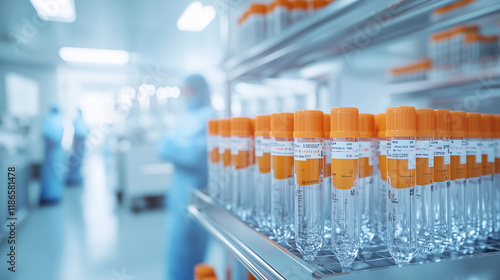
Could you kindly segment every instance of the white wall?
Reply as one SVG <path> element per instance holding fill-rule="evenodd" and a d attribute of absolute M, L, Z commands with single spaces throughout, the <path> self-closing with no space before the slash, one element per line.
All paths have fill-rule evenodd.
<path fill-rule="evenodd" d="M 57 72 L 55 67 L 49 66 L 30 65 L 22 64 L 13 64 L 2 62 L 0 65 L 0 113 L 3 114 L 7 113 L 5 77 L 6 73 L 15 73 L 33 80 L 37 82 L 39 86 L 39 91 L 40 95 L 39 100 L 39 109 L 40 115 L 33 119 L 32 133 L 34 141 L 35 140 L 30 148 L 31 152 L 30 153 L 33 161 L 38 162 L 43 158 L 43 143 L 40 136 L 40 129 L 43 118 L 46 116 L 52 103 L 56 100 L 58 95 L 57 84 Z"/>

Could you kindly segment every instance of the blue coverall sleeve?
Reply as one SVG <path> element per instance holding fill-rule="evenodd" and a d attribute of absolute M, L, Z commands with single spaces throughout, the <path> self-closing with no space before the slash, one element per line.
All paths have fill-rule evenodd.
<path fill-rule="evenodd" d="M 163 160 L 172 162 L 174 164 L 187 169 L 196 169 L 199 164 L 200 159 L 203 159 L 206 152 L 206 137 L 203 130 L 190 137 L 182 137 L 171 134 L 166 135 L 159 141 L 158 148 L 158 153 Z"/>

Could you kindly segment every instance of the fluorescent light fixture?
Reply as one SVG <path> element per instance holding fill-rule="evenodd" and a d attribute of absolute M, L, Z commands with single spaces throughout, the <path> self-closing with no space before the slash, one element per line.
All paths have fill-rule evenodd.
<path fill-rule="evenodd" d="M 177 26 L 179 30 L 184 31 L 188 31 L 199 32 L 205 29 L 211 21 L 215 18 L 216 14 L 215 8 L 209 5 L 203 6 L 203 4 L 197 1 L 195 1 L 188 6 L 181 16 L 177 22 Z"/>
<path fill-rule="evenodd" d="M 181 93 L 180 89 L 177 87 L 172 87 L 170 93 L 171 93 L 171 97 L 175 99 L 180 97 Z"/>
<path fill-rule="evenodd" d="M 105 64 L 123 65 L 127 63 L 129 59 L 129 53 L 125 51 L 121 50 L 90 49 L 80 48 L 76 48 L 64 47 L 59 50 L 59 54 L 61 58 L 65 61 L 70 62 L 82 63 Z"/>
<path fill-rule="evenodd" d="M 47 21 L 73 22 L 76 20 L 76 14 L 75 9 L 74 0 L 30 0 L 40 18 Z"/>
<path fill-rule="evenodd" d="M 139 91 L 140 93 L 144 93 L 144 95 L 150 96 L 154 95 L 156 91 L 156 87 L 152 84 L 141 84 L 139 87 Z"/>

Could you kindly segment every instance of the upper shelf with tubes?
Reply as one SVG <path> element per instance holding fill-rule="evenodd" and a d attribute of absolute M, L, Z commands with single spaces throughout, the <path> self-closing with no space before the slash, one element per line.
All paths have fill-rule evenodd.
<path fill-rule="evenodd" d="M 341 57 L 348 58 L 364 50 L 417 36 L 426 35 L 432 32 L 495 13 L 500 12 L 500 1 L 477 0 L 461 8 L 438 16 L 432 11 L 457 1 L 451 0 L 406 0 L 387 7 L 387 1 L 337 0 L 318 12 L 294 24 L 276 36 L 268 38 L 228 59 L 225 64 L 229 81 L 244 78 L 261 78 L 276 77 L 288 71 L 297 70 L 318 62 Z"/>
<path fill-rule="evenodd" d="M 461 73 L 438 79 L 432 79 L 393 84 L 386 86 L 386 93 L 392 97 L 421 97 L 426 98 L 436 96 L 436 92 L 441 96 L 445 96 L 448 94 L 454 96 L 462 94 L 468 94 L 477 92 L 482 90 L 486 92 L 488 97 L 498 96 L 498 91 L 494 91 L 491 89 L 496 89 L 500 87 L 500 67 L 495 67 L 475 73 Z"/>

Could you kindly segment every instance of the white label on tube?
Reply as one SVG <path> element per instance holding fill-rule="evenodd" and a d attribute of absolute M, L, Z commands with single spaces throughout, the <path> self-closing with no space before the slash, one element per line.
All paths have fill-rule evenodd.
<path fill-rule="evenodd" d="M 369 158 L 369 166 L 373 166 L 373 153 L 374 145 L 373 141 L 360 141 L 359 144 L 359 157 L 362 158 Z"/>
<path fill-rule="evenodd" d="M 495 156 L 496 158 L 500 158 L 500 139 L 497 139 L 495 142 Z"/>
<path fill-rule="evenodd" d="M 326 164 L 331 164 L 331 141 L 328 137 L 328 139 L 325 139 L 323 143 L 323 151 L 324 155 L 326 158 Z"/>
<path fill-rule="evenodd" d="M 208 135 L 207 138 L 207 150 L 210 152 L 216 148 L 220 147 L 219 146 L 219 136 L 215 135 Z"/>
<path fill-rule="evenodd" d="M 331 152 L 332 150 L 331 158 L 334 159 L 358 159 L 359 157 L 359 144 L 356 142 L 338 142 L 334 140 L 331 143 Z"/>
<path fill-rule="evenodd" d="M 323 147 L 322 142 L 297 142 L 301 140 L 295 138 L 294 149 L 294 159 L 300 161 L 305 161 L 308 159 L 322 159 L 323 157 Z"/>
<path fill-rule="evenodd" d="M 468 143 L 468 148 L 466 154 L 469 155 L 474 155 L 476 158 L 476 163 L 481 163 L 481 158 L 482 148 L 481 150 L 482 145 L 480 141 L 474 140 L 469 140 Z"/>
<path fill-rule="evenodd" d="M 444 157 L 444 164 L 446 165 L 450 164 L 450 141 L 438 140 L 437 139 L 436 144 L 434 147 L 434 156 L 437 157 Z"/>
<path fill-rule="evenodd" d="M 387 158 L 390 159 L 408 159 L 408 169 L 416 169 L 416 140 L 392 140 L 389 142 L 389 146 Z"/>
<path fill-rule="evenodd" d="M 232 150 L 231 149 L 231 139 L 228 137 L 222 137 L 222 135 L 219 139 L 219 153 L 222 154 L 227 150 L 228 151 Z"/>
<path fill-rule="evenodd" d="M 487 141 L 483 141 L 483 145 L 482 154 L 488 155 L 487 156 L 487 162 L 489 162 L 491 163 L 495 161 L 494 159 L 495 157 L 495 142 L 491 140 L 485 140 Z"/>
<path fill-rule="evenodd" d="M 263 153 L 270 153 L 270 139 L 262 136 L 256 136 L 255 139 L 255 153 L 256 157 L 261 157 L 265 154 Z"/>
<path fill-rule="evenodd" d="M 466 164 L 466 158 L 468 147 L 468 145 L 467 140 L 451 140 L 450 143 L 450 156 L 459 156 L 460 158 L 460 164 Z"/>
<path fill-rule="evenodd" d="M 379 144 L 378 155 L 385 156 L 387 156 L 388 142 L 387 140 L 380 140 Z"/>
<path fill-rule="evenodd" d="M 250 151 L 252 148 L 252 142 L 250 138 L 246 137 L 242 137 L 234 136 L 236 137 L 231 137 L 231 154 L 234 155 L 239 155 L 237 154 L 241 151 Z"/>
<path fill-rule="evenodd" d="M 294 156 L 294 142 L 292 141 L 278 141 L 274 140 L 276 141 L 271 141 L 271 155 L 278 156 Z"/>
<path fill-rule="evenodd" d="M 434 148 L 437 143 L 438 142 L 432 141 L 427 141 L 423 140 L 423 141 L 418 140 L 416 144 L 416 158 L 424 158 L 428 159 L 428 163 L 429 167 L 433 167 L 434 155 Z"/>

